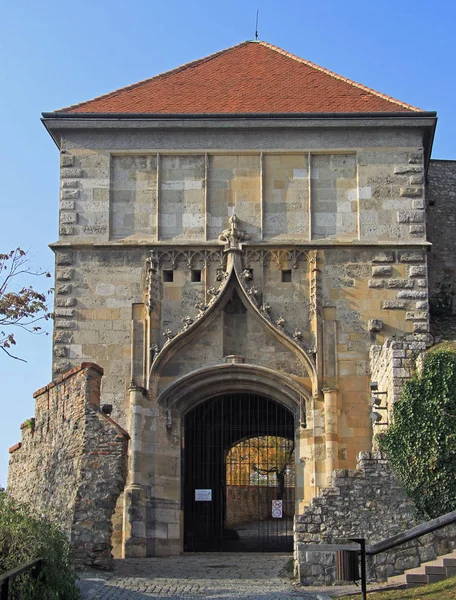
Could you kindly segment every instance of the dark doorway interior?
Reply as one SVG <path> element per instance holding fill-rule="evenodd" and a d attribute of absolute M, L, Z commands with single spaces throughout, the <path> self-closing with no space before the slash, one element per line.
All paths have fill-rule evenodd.
<path fill-rule="evenodd" d="M 257 395 L 237 393 L 212 398 L 199 405 L 187 414 L 184 421 L 184 550 L 193 552 L 202 551 L 291 551 L 293 546 L 294 484 L 294 418 L 291 412 L 276 402 Z"/>

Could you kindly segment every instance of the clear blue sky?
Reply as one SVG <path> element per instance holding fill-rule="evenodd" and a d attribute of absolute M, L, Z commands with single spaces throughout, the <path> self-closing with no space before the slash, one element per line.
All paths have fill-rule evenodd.
<path fill-rule="evenodd" d="M 254 37 L 256 9 L 260 9 L 259 28 L 260 38 L 379 91 L 424 109 L 438 111 L 439 120 L 433 154 L 434 158 L 456 159 L 455 97 L 456 85 L 454 73 L 456 7 L 450 0 L 436 0 L 433 4 L 419 0 L 369 2 L 365 0 L 322 0 L 315 2 L 292 0 L 231 0 L 225 3 L 202 0 L 192 2 L 177 0 L 173 2 L 84 0 L 74 3 L 46 0 L 39 2 L 17 0 L 3 4 L 0 23 L 0 97 L 1 139 L 0 149 L 1 213 L 0 253 L 18 246 L 29 249 L 36 266 L 53 270 L 53 254 L 46 246 L 57 239 L 58 191 L 58 150 L 40 122 L 40 113 L 83 101 L 154 75 Z M 0 354 L 1 399 L 0 426 L 0 485 L 5 485 L 9 447 L 20 440 L 19 424 L 34 414 L 33 391 L 49 382 L 51 375 L 51 354 L 50 337 L 35 338 L 20 336 L 18 351 L 28 362 L 20 363 Z"/>

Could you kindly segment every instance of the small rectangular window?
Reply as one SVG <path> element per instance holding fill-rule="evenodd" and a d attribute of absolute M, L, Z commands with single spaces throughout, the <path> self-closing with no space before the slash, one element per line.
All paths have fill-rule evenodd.
<path fill-rule="evenodd" d="M 202 273 L 200 269 L 192 269 L 191 272 L 191 281 L 194 282 L 201 282 L 201 273 Z"/>
<path fill-rule="evenodd" d="M 281 281 L 284 282 L 292 282 L 292 271 L 290 270 L 282 270 L 281 273 L 282 274 Z"/>
<path fill-rule="evenodd" d="M 163 282 L 173 282 L 174 276 L 174 271 L 172 270 L 163 270 Z"/>

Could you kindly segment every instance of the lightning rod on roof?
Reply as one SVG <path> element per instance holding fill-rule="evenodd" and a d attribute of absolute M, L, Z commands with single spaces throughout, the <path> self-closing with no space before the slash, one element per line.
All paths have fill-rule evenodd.
<path fill-rule="evenodd" d="M 258 35 L 258 23 L 259 13 L 259 9 L 257 9 L 256 20 L 256 28 L 255 35 L 255 39 L 257 42 L 259 38 Z"/>

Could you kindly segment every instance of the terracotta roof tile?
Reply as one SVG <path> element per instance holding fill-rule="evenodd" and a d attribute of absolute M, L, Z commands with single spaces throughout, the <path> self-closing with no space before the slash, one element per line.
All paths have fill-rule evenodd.
<path fill-rule="evenodd" d="M 62 109 L 56 112 L 88 113 L 208 114 L 297 113 L 346 112 L 377 112 L 420 111 L 420 109 L 399 101 L 345 78 L 265 42 L 244 42 L 235 46 L 154 77 L 88 101 Z"/>

